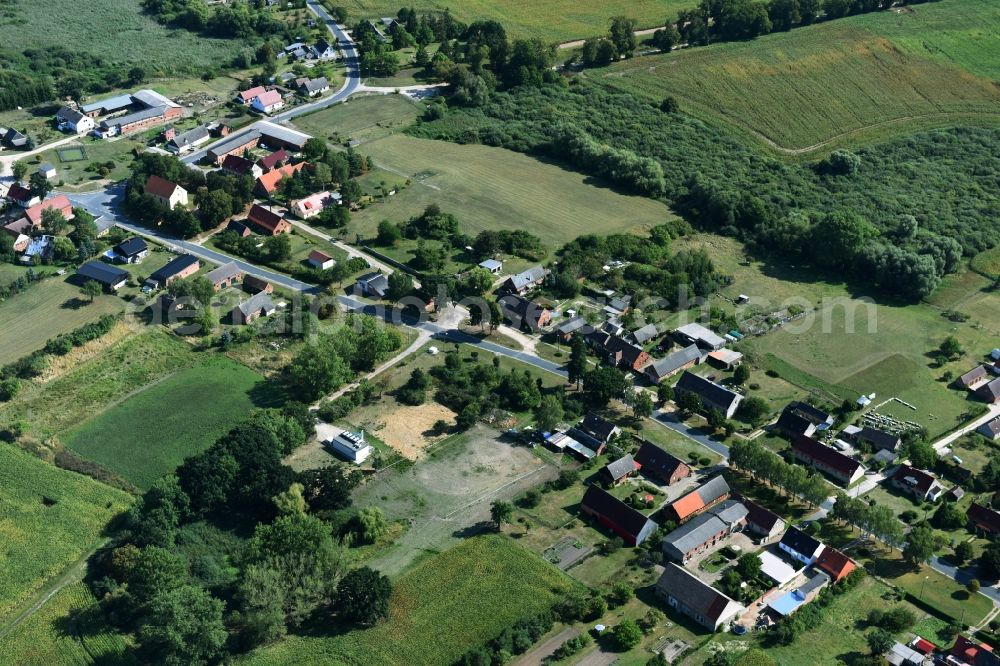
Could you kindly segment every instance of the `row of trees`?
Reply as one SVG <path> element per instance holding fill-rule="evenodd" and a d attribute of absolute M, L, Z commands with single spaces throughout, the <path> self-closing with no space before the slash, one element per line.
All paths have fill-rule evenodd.
<path fill-rule="evenodd" d="M 758 443 L 750 441 L 736 441 L 730 447 L 730 464 L 734 467 L 748 472 L 754 477 L 779 488 L 785 492 L 798 496 L 810 504 L 817 506 L 824 502 L 829 494 L 829 486 L 820 475 L 811 475 L 801 466 L 787 463 L 778 456 Z"/>

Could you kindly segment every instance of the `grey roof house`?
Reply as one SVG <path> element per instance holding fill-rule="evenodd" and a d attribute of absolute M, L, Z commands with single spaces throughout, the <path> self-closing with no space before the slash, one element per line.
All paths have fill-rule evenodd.
<path fill-rule="evenodd" d="M 703 582 L 694 575 L 674 563 L 668 563 L 656 584 L 656 594 L 667 603 L 669 607 L 686 615 L 702 626 L 712 631 L 716 631 L 723 625 L 736 618 L 745 608 L 734 600 Z"/>

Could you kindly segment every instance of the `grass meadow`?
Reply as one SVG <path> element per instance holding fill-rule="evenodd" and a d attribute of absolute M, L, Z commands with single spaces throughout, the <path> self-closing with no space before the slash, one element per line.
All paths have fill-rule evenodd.
<path fill-rule="evenodd" d="M 102 413 L 85 422 L 65 437 L 66 446 L 81 456 L 98 462 L 142 488 L 147 488 L 158 478 L 172 471 L 187 457 L 203 450 L 243 418 L 255 406 L 251 394 L 263 378 L 250 369 L 224 357 L 213 358 L 153 383 Z"/>
<path fill-rule="evenodd" d="M 84 583 L 74 583 L 60 590 L 37 611 L 15 628 L 5 639 L 5 648 L 9 655 L 17 655 L 17 663 L 21 666 L 84 666 L 112 663 L 122 665 L 133 663 L 126 655 L 126 644 L 121 635 L 102 626 L 96 600 Z"/>
<path fill-rule="evenodd" d="M 766 36 L 750 42 L 733 42 L 649 57 L 641 57 L 586 74 L 617 88 L 658 100 L 670 94 L 678 99 L 683 110 L 711 122 L 719 122 L 794 153 L 827 147 L 828 142 L 860 142 L 862 138 L 955 124 L 1000 124 L 1000 91 L 995 84 L 1000 71 L 999 6 L 990 0 L 946 0 L 896 11 L 867 14 Z"/>
<path fill-rule="evenodd" d="M 362 144 L 387 136 L 410 125 L 421 114 L 421 105 L 402 95 L 367 95 L 351 98 L 344 102 L 311 114 L 296 118 L 293 123 L 303 131 L 320 138 L 324 138 L 337 143 L 346 140 L 356 141 Z"/>
<path fill-rule="evenodd" d="M 374 628 L 354 631 L 338 636 L 296 636 L 252 653 L 239 662 L 246 664 L 336 663 L 351 666 L 377 663 L 389 666 L 406 664 L 445 665 L 454 663 L 463 652 L 492 638 L 517 619 L 547 609 L 576 585 L 556 569 L 507 538 L 490 535 L 469 539 L 451 549 L 422 561 L 395 582 L 388 619 Z"/>
<path fill-rule="evenodd" d="M 112 517 L 127 506 L 130 499 L 127 494 L 81 475 L 60 469 L 9 445 L 0 444 L 0 578 L 0 618 L 5 618 L 17 607 L 43 586 L 45 582 L 85 555 L 98 543 L 102 531 Z"/>
<path fill-rule="evenodd" d="M 44 346 L 47 340 L 84 324 L 97 320 L 101 315 L 123 310 L 123 303 L 117 296 L 102 294 L 91 304 L 81 295 L 78 287 L 66 281 L 65 277 L 55 276 L 32 286 L 28 290 L 0 302 L 0 321 L 3 325 L 0 329 L 0 364 L 10 363 Z"/>
<path fill-rule="evenodd" d="M 665 205 L 642 197 L 621 195 L 578 173 L 508 150 L 477 145 L 460 145 L 399 135 L 393 135 L 364 145 L 363 152 L 372 157 L 382 172 L 370 173 L 368 183 L 380 177 L 390 182 L 408 179 L 412 181 L 408 187 L 352 216 L 350 231 L 368 238 L 375 236 L 378 223 L 384 219 L 399 222 L 421 213 L 427 205 L 434 203 L 458 217 L 463 232 L 472 236 L 485 229 L 523 229 L 538 235 L 551 250 L 585 233 L 613 233 L 661 223 L 673 214 Z"/>
<path fill-rule="evenodd" d="M 188 31 L 161 26 L 143 12 L 141 0 L 90 0 L 84 4 L 69 0 L 47 0 L 43 2 L 17 2 L 17 14 L 22 21 L 0 25 L 0 44 L 29 46 L 38 49 L 61 47 L 75 52 L 91 54 L 111 62 L 127 62 L 131 65 L 141 65 L 148 72 L 159 72 L 175 75 L 184 71 L 195 73 L 229 63 L 244 46 L 241 41 L 205 38 Z"/>
<path fill-rule="evenodd" d="M 496 20 L 503 24 L 509 35 L 514 38 L 540 38 L 547 42 L 561 42 L 585 38 L 607 32 L 610 17 L 623 15 L 636 19 L 640 27 L 661 27 L 667 18 L 676 19 L 677 10 L 697 5 L 696 0 L 584 0 L 575 2 L 571 0 L 509 0 L 503 3 L 488 0 L 424 0 L 414 5 L 418 12 L 450 10 L 453 16 L 466 23 L 478 20 Z M 352 16 L 374 17 L 395 16 L 400 4 L 391 0 L 354 0 L 345 5 Z"/>

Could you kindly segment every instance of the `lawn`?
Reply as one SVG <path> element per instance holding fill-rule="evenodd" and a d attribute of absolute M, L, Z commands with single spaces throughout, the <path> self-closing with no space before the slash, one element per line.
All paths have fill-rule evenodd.
<path fill-rule="evenodd" d="M 432 202 L 458 217 L 463 232 L 472 235 L 487 229 L 525 229 L 539 236 L 552 249 L 586 233 L 613 233 L 661 223 L 672 213 L 663 204 L 644 198 L 619 194 L 610 189 L 592 184 L 593 179 L 509 150 L 478 145 L 464 145 L 393 135 L 365 145 L 364 150 L 390 176 L 412 180 L 411 185 L 396 194 L 353 215 L 349 230 L 367 238 L 374 237 L 379 222 L 385 219 L 400 222 L 419 214 Z"/>
<path fill-rule="evenodd" d="M 970 595 L 964 587 L 925 565 L 915 568 L 901 561 L 899 551 L 895 551 L 887 557 L 884 552 L 878 555 L 873 562 L 874 572 L 924 602 L 927 606 L 968 625 L 974 625 L 983 619 L 993 606 L 990 599 L 980 594 Z"/>
<path fill-rule="evenodd" d="M 96 461 L 142 488 L 148 488 L 157 478 L 174 470 L 186 457 L 200 452 L 244 418 L 255 405 L 253 393 L 262 383 L 262 377 L 251 370 L 227 358 L 217 356 L 146 386 L 106 411 L 93 417 L 66 435 L 65 445 L 81 456 Z"/>
<path fill-rule="evenodd" d="M 125 493 L 78 474 L 60 469 L 9 445 L 0 444 L 0 571 L 0 618 L 6 618 L 16 606 L 24 602 L 51 578 L 85 555 L 98 544 L 101 532 L 113 516 L 127 507 L 131 498 Z"/>
<path fill-rule="evenodd" d="M 546 610 L 576 585 L 556 569 L 510 540 L 500 536 L 484 536 L 469 539 L 449 550 L 425 560 L 395 582 L 389 618 L 374 628 L 354 631 L 338 636 L 291 637 L 275 645 L 257 651 L 240 661 L 251 664 L 336 663 L 345 665 L 380 664 L 405 664 L 446 665 L 454 663 L 464 652 L 492 638 L 518 618 Z"/>
<path fill-rule="evenodd" d="M 18 22 L 8 22 L 0 26 L 0 43 L 44 50 L 59 47 L 78 53 L 92 55 L 108 62 L 123 62 L 141 66 L 148 72 L 175 75 L 182 73 L 200 74 L 206 69 L 230 62 L 246 45 L 242 41 L 207 38 L 185 30 L 165 28 L 143 12 L 141 0 L 90 0 L 83 4 L 67 0 L 47 0 L 43 2 L 17 2 Z"/>
<path fill-rule="evenodd" d="M 296 118 L 293 123 L 303 131 L 317 137 L 326 138 L 333 142 L 338 143 L 347 140 L 363 143 L 387 136 L 410 125 L 421 113 L 421 105 L 402 95 L 368 95 L 355 97 L 317 112 Z"/>
<path fill-rule="evenodd" d="M 510 36 L 516 38 L 538 37 L 547 42 L 560 42 L 580 39 L 607 32 L 610 17 L 624 15 L 636 19 L 640 27 L 661 27 L 667 18 L 676 19 L 677 10 L 697 5 L 694 0 L 585 0 L 581 1 L 563 0 L 509 0 L 505 2 L 481 0 L 424 0 L 414 5 L 418 12 L 449 10 L 454 17 L 466 23 L 478 20 L 495 20 L 503 24 Z M 375 18 L 396 15 L 400 5 L 392 0 L 355 0 L 350 7 L 351 15 Z"/>
<path fill-rule="evenodd" d="M 92 304 L 81 296 L 79 288 L 67 281 L 65 277 L 54 276 L 0 303 L 0 321 L 4 322 L 0 330 L 0 364 L 10 363 L 44 346 L 47 340 L 87 323 L 97 320 L 101 315 L 123 310 L 123 301 L 112 295 L 99 295 Z"/>
<path fill-rule="evenodd" d="M 130 175 L 130 166 L 133 160 L 132 151 L 137 148 L 141 149 L 146 147 L 140 136 L 134 137 L 123 137 L 111 141 L 90 137 L 80 137 L 77 142 L 56 149 L 45 151 L 33 158 L 53 164 L 57 171 L 56 183 L 61 183 L 60 188 L 76 191 L 91 190 L 97 189 L 108 181 L 115 181 L 123 179 Z M 87 167 L 92 163 L 104 164 L 112 161 L 115 166 L 105 179 L 96 171 L 86 171 Z M 79 154 L 82 150 L 85 159 L 80 159 Z"/>
<path fill-rule="evenodd" d="M 1000 6 L 991 0 L 947 0 L 937 3 L 915 6 L 904 12 L 879 12 L 823 23 L 750 41 L 720 44 L 652 57 L 640 57 L 589 74 L 615 87 L 658 100 L 669 94 L 677 98 L 685 111 L 735 128 L 793 152 L 822 147 L 825 142 L 836 140 L 859 142 L 863 138 L 936 126 L 972 123 L 1000 124 L 1000 92 L 994 84 L 1000 74 Z"/>
<path fill-rule="evenodd" d="M 5 652 L 21 666 L 70 666 L 112 663 L 122 665 L 135 663 L 126 656 L 126 645 L 121 635 L 113 631 L 108 631 L 102 622 L 103 617 L 95 599 L 84 583 L 74 583 L 61 590 L 5 638 Z"/>

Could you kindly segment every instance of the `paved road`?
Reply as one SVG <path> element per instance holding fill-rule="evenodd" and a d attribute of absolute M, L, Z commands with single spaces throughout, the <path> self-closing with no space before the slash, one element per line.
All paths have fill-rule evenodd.
<path fill-rule="evenodd" d="M 358 91 L 361 86 L 361 81 L 358 54 L 353 42 L 345 30 L 335 22 L 317 0 L 307 0 L 307 5 L 326 25 L 329 31 L 340 47 L 346 66 L 345 80 L 341 88 L 331 95 L 313 102 L 296 106 L 263 119 L 275 123 L 282 124 L 289 120 L 333 105 L 343 101 Z M 206 156 L 211 144 L 182 158 L 183 162 L 190 165 L 196 164 Z M 257 126 L 256 122 L 222 140 L 227 141 L 250 132 Z"/>
<path fill-rule="evenodd" d="M 932 444 L 933 448 L 939 452 L 954 441 L 984 424 L 1000 416 L 1000 404 L 990 406 L 985 414 L 971 422 L 964 425 L 957 430 L 943 437 Z"/>

